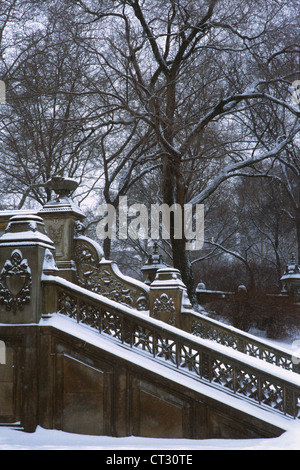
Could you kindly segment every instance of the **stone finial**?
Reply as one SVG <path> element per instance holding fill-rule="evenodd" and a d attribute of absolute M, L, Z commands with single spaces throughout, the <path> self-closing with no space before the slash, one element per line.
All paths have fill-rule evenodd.
<path fill-rule="evenodd" d="M 75 179 L 58 176 L 54 176 L 49 180 L 47 181 L 45 186 L 56 193 L 57 197 L 56 202 L 60 202 L 61 199 L 65 199 L 70 197 L 72 193 L 76 190 L 79 184 Z"/>
<path fill-rule="evenodd" d="M 149 285 L 154 281 L 156 273 L 157 273 L 158 269 L 162 269 L 167 267 L 167 266 L 163 261 L 161 256 L 158 252 L 158 243 L 155 241 L 153 244 L 153 253 L 150 254 L 147 261 L 143 267 L 142 266 L 141 270 L 143 274 L 143 282 L 148 285 Z"/>

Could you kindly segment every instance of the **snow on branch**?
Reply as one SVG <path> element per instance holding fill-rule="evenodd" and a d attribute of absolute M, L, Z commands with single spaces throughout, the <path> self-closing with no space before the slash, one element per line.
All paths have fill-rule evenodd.
<path fill-rule="evenodd" d="M 188 202 L 190 204 L 197 204 L 201 203 L 215 191 L 219 186 L 223 182 L 228 179 L 237 176 L 241 176 L 239 170 L 250 166 L 267 159 L 271 158 L 275 158 L 286 146 L 286 145 L 292 141 L 296 134 L 300 132 L 300 127 L 297 127 L 293 132 L 281 142 L 276 145 L 273 149 L 267 152 L 261 153 L 257 155 L 238 162 L 231 163 L 225 166 L 217 175 L 206 187 L 206 188 L 199 193 Z"/>
<path fill-rule="evenodd" d="M 287 102 L 272 95 L 267 93 L 256 91 L 253 87 L 259 83 L 254 84 L 243 93 L 233 95 L 223 99 L 217 104 L 204 116 L 198 121 L 190 133 L 184 144 L 181 146 L 179 154 L 185 154 L 190 144 L 196 135 L 204 129 L 206 125 L 213 121 L 215 119 L 233 111 L 240 102 L 252 99 L 266 99 L 269 101 L 279 105 L 288 110 L 298 118 L 300 117 L 300 109 L 294 107 Z"/>

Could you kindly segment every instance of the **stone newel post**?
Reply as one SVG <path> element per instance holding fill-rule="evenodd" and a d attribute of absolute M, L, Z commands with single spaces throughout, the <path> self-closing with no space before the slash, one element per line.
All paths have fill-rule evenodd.
<path fill-rule="evenodd" d="M 54 245 L 46 233 L 44 223 L 42 218 L 33 215 L 27 216 L 15 216 L 11 218 L 5 232 L 0 239 L 0 323 L 13 324 L 18 324 L 39 323 L 41 312 L 41 279 L 42 271 L 46 250 L 52 254 L 54 251 Z"/>
<path fill-rule="evenodd" d="M 44 264 L 47 257 L 53 257 L 54 245 L 46 233 L 43 219 L 33 215 L 26 216 L 20 215 L 11 217 L 5 232 L 0 238 L 0 316 L 1 332 L 4 336 L 10 357 L 9 364 L 4 367 L 7 384 L 0 375 L 0 387 L 2 387 L 2 403 L 0 393 L 0 409 L 4 415 L 11 413 L 21 424 L 26 432 L 34 432 L 38 423 L 38 404 L 39 382 L 38 376 L 39 366 L 39 331 L 37 327 L 42 313 L 42 295 L 41 280 Z M 3 390 L 6 386 L 7 400 L 3 400 Z M 14 390 L 13 395 L 9 391 L 11 386 Z"/>
<path fill-rule="evenodd" d="M 181 327 L 181 319 L 180 314 L 186 310 L 192 308 L 189 300 L 187 294 L 186 286 L 182 281 L 179 269 L 169 268 L 158 269 L 155 280 L 151 283 L 150 288 L 149 300 L 150 306 L 150 316 L 158 319 L 179 328 Z"/>
<path fill-rule="evenodd" d="M 52 200 L 45 204 L 38 214 L 43 218 L 48 235 L 54 243 L 56 248 L 55 255 L 55 260 L 60 276 L 72 282 L 76 281 L 76 268 L 74 260 L 74 228 L 77 221 L 83 222 L 85 216 L 76 203 L 72 200 L 71 195 L 78 186 L 78 182 L 70 178 L 58 177 L 53 177 L 47 183 L 48 188 L 55 192 L 56 196 Z"/>

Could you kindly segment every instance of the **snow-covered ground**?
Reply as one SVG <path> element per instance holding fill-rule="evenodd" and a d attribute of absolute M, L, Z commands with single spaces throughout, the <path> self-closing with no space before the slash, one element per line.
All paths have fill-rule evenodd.
<path fill-rule="evenodd" d="M 38 427 L 35 433 L 26 433 L 16 428 L 0 427 L 0 450 L 100 450 L 104 451 L 151 450 L 157 451 L 161 450 L 178 451 L 217 450 L 300 450 L 300 422 L 294 422 L 289 430 L 277 438 L 267 439 L 234 440 L 216 439 L 203 440 L 169 439 L 139 438 L 135 437 L 115 438 L 103 436 L 93 436 L 73 434 L 55 430 L 48 430 Z"/>
<path fill-rule="evenodd" d="M 114 438 L 106 436 L 91 436 L 74 434 L 55 430 L 46 430 L 40 427 L 33 433 L 26 433 L 15 427 L 0 427 L 0 450 L 100 450 L 105 451 L 116 450 L 120 451 L 135 450 L 167 450 L 171 451 L 222 450 L 300 450 L 300 419 L 292 422 L 288 426 L 287 431 L 277 438 L 267 439 L 234 440 L 216 439 L 197 440 L 140 438 L 136 437 Z M 57 327 L 62 327 L 66 330 L 83 337 L 88 341 L 98 343 L 105 341 L 113 354 L 116 347 L 115 354 L 119 353 L 118 346 L 106 340 L 96 332 L 87 327 L 83 327 L 74 322 L 55 314 L 52 318 L 43 321 Z M 144 357 L 142 365 L 146 367 L 147 358 Z M 131 351 L 122 353 L 133 354 Z M 169 374 L 174 373 L 168 370 Z"/>
<path fill-rule="evenodd" d="M 199 440 L 142 438 L 136 437 L 114 438 L 106 436 L 93 436 L 74 434 L 56 430 L 47 430 L 40 427 L 33 433 L 26 433 L 16 427 L 0 427 L 0 450 L 99 450 L 109 452 L 113 450 L 121 452 L 134 450 L 159 451 L 180 451 L 184 453 L 200 450 L 300 450 L 300 419 L 291 422 L 280 437 L 269 439 L 243 439 L 239 440 L 225 439 L 211 439 Z M 111 353 L 119 354 L 118 345 L 114 345 L 112 341 L 108 341 L 89 327 L 80 325 L 59 315 L 41 321 L 58 328 L 61 327 L 83 338 L 87 341 L 101 343 L 106 341 Z M 271 343 L 290 349 L 294 338 Z M 144 356 L 142 365 L 146 367 L 147 358 Z M 132 352 L 123 350 L 123 354 L 133 354 Z M 176 373 L 168 369 L 169 374 Z M 256 331 L 251 333 L 260 336 Z M 203 388 L 205 386 L 200 384 L 198 386 Z M 241 402 L 240 406 L 247 406 Z"/>

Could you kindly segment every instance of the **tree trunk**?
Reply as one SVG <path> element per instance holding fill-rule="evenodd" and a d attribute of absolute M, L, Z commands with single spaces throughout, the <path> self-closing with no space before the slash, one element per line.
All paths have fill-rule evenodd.
<path fill-rule="evenodd" d="M 175 226 L 174 213 L 170 212 L 170 235 L 172 250 L 173 266 L 181 272 L 182 279 L 187 288 L 187 293 L 192 304 L 196 304 L 197 301 L 194 286 L 194 278 L 188 250 L 186 250 L 186 240 L 184 234 L 184 221 L 182 216 L 182 237 L 178 239 L 174 237 L 175 231 Z M 164 164 L 163 185 L 163 191 L 164 203 L 168 204 L 169 207 L 176 203 L 180 205 L 183 211 L 184 197 L 185 193 L 184 182 L 179 170 L 179 165 L 174 164 L 174 160 L 168 156 L 165 160 Z"/>
<path fill-rule="evenodd" d="M 193 305 L 197 304 L 197 300 L 194 287 L 194 278 L 193 274 L 192 267 L 190 260 L 189 252 L 186 250 L 185 245 L 186 242 L 184 237 L 178 240 L 173 238 L 171 241 L 172 245 L 173 259 L 174 267 L 181 272 L 182 279 L 187 288 L 187 292 L 190 300 Z"/>
<path fill-rule="evenodd" d="M 295 254 L 296 256 L 297 264 L 300 265 L 300 210 L 297 210 L 297 213 L 295 219 L 296 232 L 297 244 L 297 252 L 295 253 L 293 253 L 293 255 Z M 296 252 L 296 247 L 295 250 Z"/>
<path fill-rule="evenodd" d="M 110 260 L 111 250 L 111 239 L 108 237 L 103 240 L 103 245 L 104 257 L 106 260 Z"/>
<path fill-rule="evenodd" d="M 183 212 L 185 197 L 185 182 L 181 172 L 181 156 L 175 153 L 171 153 L 169 148 L 164 158 L 163 169 L 163 201 L 170 207 L 174 204 L 179 204 Z M 181 273 L 182 279 L 187 288 L 187 293 L 192 304 L 195 304 L 197 300 L 195 294 L 193 273 L 190 261 L 189 253 L 186 249 L 186 240 L 184 234 L 184 222 L 182 216 L 182 238 L 175 238 L 175 226 L 174 215 L 171 211 L 170 216 L 170 237 L 171 241 L 173 262 L 174 268 L 178 269 Z M 176 89 L 176 66 L 170 75 L 166 76 L 167 80 L 166 114 L 167 118 L 164 136 L 166 140 L 172 148 L 174 141 L 175 127 Z"/>

